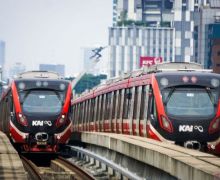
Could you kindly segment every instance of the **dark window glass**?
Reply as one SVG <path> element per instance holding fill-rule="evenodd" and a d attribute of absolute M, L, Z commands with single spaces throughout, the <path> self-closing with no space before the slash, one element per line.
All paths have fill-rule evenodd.
<path fill-rule="evenodd" d="M 34 90 L 32 91 L 25 91 L 19 92 L 20 101 L 22 105 L 23 112 L 26 113 L 58 113 L 61 111 L 62 105 L 64 98 L 64 94 L 59 92 L 54 91 L 42 90 Z"/>
<path fill-rule="evenodd" d="M 168 114 L 168 115 L 175 116 L 189 116 L 206 117 L 213 116 L 215 111 L 215 106 L 217 103 L 217 92 L 213 90 L 202 88 L 177 88 L 173 87 L 175 88 L 170 88 L 163 90 L 162 94 L 163 100 L 164 103 L 166 108 L 165 108 Z"/>

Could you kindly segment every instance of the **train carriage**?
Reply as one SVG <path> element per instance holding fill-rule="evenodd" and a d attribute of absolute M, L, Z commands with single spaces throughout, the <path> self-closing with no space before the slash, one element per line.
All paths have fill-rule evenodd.
<path fill-rule="evenodd" d="M 23 152 L 47 152 L 56 153 L 59 149 L 60 145 L 67 143 L 72 131 L 72 120 L 71 103 L 72 91 L 70 82 L 64 80 L 56 73 L 44 71 L 33 71 L 20 74 L 15 80 L 13 80 L 7 91 L 3 96 L 0 102 L 0 107 L 1 111 L 0 118 L 0 129 L 7 134 L 18 149 Z"/>
<path fill-rule="evenodd" d="M 73 109 L 74 131 L 96 131 L 120 133 L 147 137 L 161 141 L 166 141 L 181 145 L 190 148 L 208 150 L 220 153 L 219 137 L 220 133 L 219 125 L 220 121 L 220 105 L 219 101 L 220 75 L 212 73 L 203 69 L 200 65 L 193 63 L 164 63 L 166 64 L 157 65 L 148 69 L 147 72 L 141 71 L 119 78 L 113 80 L 109 80 L 106 84 L 96 88 L 87 93 L 85 93 L 73 101 Z"/>

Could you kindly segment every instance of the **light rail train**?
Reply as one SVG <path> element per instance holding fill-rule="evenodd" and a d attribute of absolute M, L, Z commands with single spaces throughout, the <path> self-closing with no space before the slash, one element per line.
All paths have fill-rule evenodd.
<path fill-rule="evenodd" d="M 22 152 L 44 152 L 55 153 L 59 151 L 59 146 L 67 143 L 72 132 L 72 118 L 71 103 L 72 91 L 70 82 L 63 80 L 58 74 L 45 71 L 33 71 L 20 74 L 15 80 L 14 79 L 5 93 L 4 93 L 0 103 L 0 130 L 6 133 L 10 138 L 17 149 Z"/>
<path fill-rule="evenodd" d="M 215 153 L 220 153 L 220 102 L 219 98 L 220 86 L 220 75 L 203 69 L 200 65 L 193 63 L 165 63 L 152 66 L 147 71 L 142 70 L 125 75 L 122 77 L 110 80 L 105 84 L 95 88 L 88 92 L 73 100 L 73 115 L 74 131 L 93 131 L 121 133 L 151 138 L 160 141 L 166 141 L 190 148 L 197 149 L 201 149 L 205 151 L 211 151 Z"/>

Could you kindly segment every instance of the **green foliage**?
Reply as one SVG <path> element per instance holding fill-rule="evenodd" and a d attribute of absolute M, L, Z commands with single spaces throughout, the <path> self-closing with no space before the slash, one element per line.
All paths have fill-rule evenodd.
<path fill-rule="evenodd" d="M 143 21 L 139 21 L 129 20 L 121 20 L 123 21 L 118 21 L 117 24 L 117 26 L 133 26 L 131 25 L 139 26 L 143 26 L 147 27 L 148 25 L 148 23 Z"/>
<path fill-rule="evenodd" d="M 171 23 L 166 21 L 161 21 L 160 24 L 161 27 L 171 27 Z"/>
<path fill-rule="evenodd" d="M 131 26 L 133 25 L 138 26 L 142 26 L 147 27 L 151 25 L 147 22 L 143 21 L 138 21 L 127 19 L 129 20 L 125 19 L 117 22 L 117 26 Z M 159 25 L 161 27 L 171 27 L 171 23 L 166 21 L 161 21 Z"/>
<path fill-rule="evenodd" d="M 74 89 L 76 94 L 81 94 L 83 92 L 87 89 L 91 89 L 96 86 L 100 84 L 102 82 L 100 81 L 107 78 L 107 75 L 102 74 L 97 76 L 95 76 L 91 74 L 85 74 L 76 85 Z"/>
<path fill-rule="evenodd" d="M 74 77 L 65 77 L 65 80 L 72 81 L 76 78 Z"/>

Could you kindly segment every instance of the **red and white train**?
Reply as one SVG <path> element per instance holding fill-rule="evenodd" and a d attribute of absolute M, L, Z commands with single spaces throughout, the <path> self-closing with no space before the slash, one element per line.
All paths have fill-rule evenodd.
<path fill-rule="evenodd" d="M 24 152 L 46 152 L 55 153 L 59 151 L 59 145 L 66 144 L 69 139 L 72 132 L 72 114 L 71 103 L 72 91 L 70 82 L 61 79 L 59 75 L 55 73 L 44 71 L 33 71 L 20 74 L 15 80 L 14 79 L 5 93 L 4 93 L 0 103 L 0 130 L 6 133 L 10 138 L 18 150 Z"/>
<path fill-rule="evenodd" d="M 197 149 L 202 149 L 206 151 L 211 151 L 215 153 L 220 153 L 220 100 L 219 96 L 220 88 L 220 75 L 205 71 L 200 65 L 193 63 L 164 63 L 149 68 L 147 72 L 141 71 L 119 78 L 112 80 L 88 92 L 73 100 L 73 115 L 74 131 L 97 131 L 119 133 L 148 137 L 160 141 L 167 141 L 190 148 Z"/>

